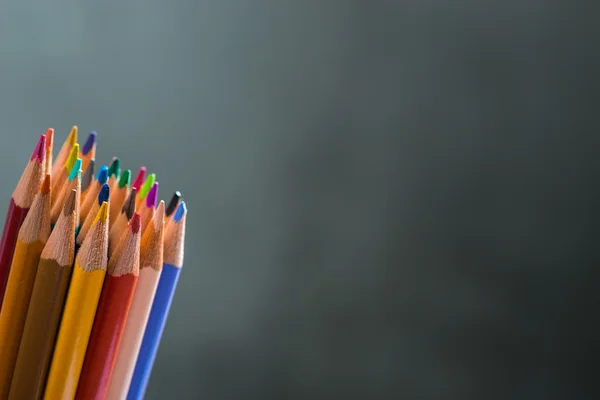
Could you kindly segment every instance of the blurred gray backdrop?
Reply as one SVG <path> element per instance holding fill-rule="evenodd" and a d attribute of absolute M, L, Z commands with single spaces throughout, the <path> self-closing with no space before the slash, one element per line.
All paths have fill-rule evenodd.
<path fill-rule="evenodd" d="M 0 210 L 4 208 L 38 134 L 54 126 L 58 149 L 71 125 L 78 124 L 82 137 L 91 129 L 98 131 L 98 163 L 120 156 L 126 169 L 145 165 L 158 176 L 162 199 L 181 189 L 189 208 L 184 270 L 146 398 L 151 399 L 467 399 L 519 399 L 586 398 L 582 375 L 564 367 L 573 353 L 586 357 L 591 331 L 583 329 L 599 312 L 583 312 L 585 294 L 595 291 L 599 276 L 597 247 L 598 162 L 597 97 L 599 65 L 597 7 L 554 1 L 300 1 L 108 0 L 96 1 L 4 1 L 0 7 L 0 47 L 1 187 Z"/>

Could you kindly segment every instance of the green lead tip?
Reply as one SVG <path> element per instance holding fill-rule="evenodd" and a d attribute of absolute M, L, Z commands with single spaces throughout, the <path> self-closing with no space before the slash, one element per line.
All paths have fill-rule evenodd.
<path fill-rule="evenodd" d="M 144 183 L 140 189 L 140 199 L 144 199 L 152 187 L 155 181 L 156 177 L 155 173 L 151 173 L 146 179 Z"/>
<path fill-rule="evenodd" d="M 113 176 L 118 179 L 120 172 L 120 160 L 118 157 L 114 157 L 109 167 L 108 173 L 109 177 Z"/>
<path fill-rule="evenodd" d="M 131 171 L 129 170 L 124 170 L 120 177 L 119 184 L 119 188 L 122 188 L 130 185 Z"/>

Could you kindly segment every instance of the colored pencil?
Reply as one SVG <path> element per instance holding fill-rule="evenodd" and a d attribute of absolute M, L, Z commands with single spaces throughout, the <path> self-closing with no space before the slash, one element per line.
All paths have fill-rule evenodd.
<path fill-rule="evenodd" d="M 87 190 L 89 186 L 90 186 L 94 179 L 95 164 L 95 160 L 92 159 L 85 170 L 82 177 L 82 189 L 81 187 L 82 192 Z"/>
<path fill-rule="evenodd" d="M 94 324 L 77 390 L 76 399 L 82 400 L 101 399 L 105 398 L 111 376 L 136 285 L 138 280 L 140 256 L 141 219 L 139 214 L 135 213 L 130 222 L 128 231 L 119 244 L 117 249 L 109 262 L 107 274 L 98 307 Z"/>
<path fill-rule="evenodd" d="M 50 192 L 51 186 L 50 175 L 47 174 L 36 196 L 19 232 L 0 315 L 0 398 L 5 399 L 8 394 L 27 312 L 40 256 L 50 233 Z"/>
<path fill-rule="evenodd" d="M 86 218 L 90 210 L 96 201 L 98 195 L 103 185 L 107 183 L 108 177 L 108 166 L 103 165 L 100 169 L 97 175 L 97 178 L 94 182 L 93 181 L 85 192 L 84 192 L 82 188 L 81 200 L 81 204 L 80 213 L 81 221 L 85 221 Z"/>
<path fill-rule="evenodd" d="M 109 171 L 108 169 L 109 178 L 108 183 L 112 191 L 114 185 L 117 183 L 120 176 L 121 171 L 120 164 L 120 159 L 117 157 L 113 157 L 110 164 L 109 165 Z"/>
<path fill-rule="evenodd" d="M 110 208 L 110 190 L 108 184 L 104 184 L 101 189 L 98 195 L 97 200 L 93 205 L 87 217 L 81 226 L 76 238 L 76 245 L 81 246 L 85 239 L 88 233 L 91 228 L 98 210 L 104 202 L 108 203 Z"/>
<path fill-rule="evenodd" d="M 13 376 L 8 400 L 39 399 L 43 394 L 44 388 L 70 278 L 74 259 L 74 233 L 76 226 L 75 210 L 78 196 L 77 191 L 73 188 L 66 199 L 65 205 L 42 253 L 35 279 Z"/>
<path fill-rule="evenodd" d="M 85 143 L 82 148 L 79 156 L 82 160 L 82 170 L 85 170 L 92 159 L 95 159 L 96 151 L 96 136 L 97 136 L 95 131 L 91 131 L 88 136 Z"/>
<path fill-rule="evenodd" d="M 165 210 L 164 201 L 161 201 L 158 207 L 151 224 L 145 229 L 140 246 L 140 270 L 137 284 L 131 304 L 118 353 L 115 363 L 106 398 L 111 399 L 126 399 L 129 386 L 146 325 L 162 269 L 163 259 L 163 243 Z"/>
<path fill-rule="evenodd" d="M 158 200 L 158 193 L 159 183 L 155 182 L 150 190 L 147 195 L 145 201 L 143 201 L 141 206 L 138 212 L 139 212 L 142 218 L 142 230 L 143 232 L 150 221 L 151 221 L 154 216 L 155 210 Z"/>
<path fill-rule="evenodd" d="M 58 171 L 58 174 L 53 176 L 52 195 L 52 206 L 56 205 L 59 201 L 59 199 L 63 193 L 63 190 L 67 183 L 68 177 L 75 163 L 78 158 L 79 150 L 79 144 L 74 144 L 68 157 L 64 164 L 63 168 Z"/>
<path fill-rule="evenodd" d="M 104 202 L 99 209 L 93 224 L 77 256 L 67 297 L 51 364 L 44 396 L 45 400 L 66 399 L 72 399 L 75 395 L 92 327 L 106 272 L 107 262 L 108 230 L 108 203 Z"/>
<path fill-rule="evenodd" d="M 51 174 L 53 159 L 53 143 L 54 129 L 52 128 L 48 128 L 45 135 L 46 135 L 46 146 L 45 169 L 45 173 L 47 174 Z"/>
<path fill-rule="evenodd" d="M 142 204 L 143 200 L 147 197 L 146 196 L 154 185 L 156 179 L 156 175 L 154 174 L 149 174 L 144 182 L 144 183 L 138 191 L 138 196 L 136 200 L 136 208 L 139 209 Z"/>
<path fill-rule="evenodd" d="M 11 197 L 0 244 L 0 306 L 4 295 L 6 282 L 10 269 L 19 230 L 31 205 L 44 177 L 45 141 L 45 135 L 41 135 L 26 167 Z"/>
<path fill-rule="evenodd" d="M 114 181 L 112 185 L 110 185 L 112 195 L 111 197 L 112 199 L 110 211 L 110 220 L 112 225 L 117 217 L 129 193 L 130 174 L 130 170 L 126 170 L 120 175 L 120 179 Z"/>
<path fill-rule="evenodd" d="M 63 186 L 62 193 L 58 196 L 56 201 L 54 205 L 52 206 L 51 219 L 52 224 L 55 224 L 59 217 L 62 212 L 64 205 L 65 198 L 70 194 L 71 190 L 76 189 L 75 184 L 80 186 L 81 174 L 81 159 L 77 158 L 70 171 L 69 175 L 67 179 L 67 183 Z"/>
<path fill-rule="evenodd" d="M 119 215 L 116 219 L 114 224 L 111 225 L 109 235 L 109 255 L 111 257 L 127 228 L 129 222 L 136 210 L 135 207 L 136 189 L 132 188 L 127 198 L 122 207 Z"/>
<path fill-rule="evenodd" d="M 175 191 L 171 198 L 167 207 L 166 208 L 166 216 L 167 218 L 171 216 L 174 212 L 178 206 L 182 196 L 180 192 L 179 191 Z"/>
<path fill-rule="evenodd" d="M 78 134 L 78 130 L 77 126 L 73 126 L 67 138 L 63 144 L 58 154 L 55 158 L 52 165 L 52 175 L 55 180 L 58 175 L 62 167 L 64 166 L 74 144 L 77 143 Z"/>
<path fill-rule="evenodd" d="M 139 191 L 143 184 L 145 180 L 147 170 L 146 167 L 142 166 L 139 170 L 132 184 L 132 188 L 134 188 L 138 191 Z"/>
<path fill-rule="evenodd" d="M 181 201 L 174 216 L 165 233 L 164 254 L 164 263 L 163 268 L 150 313 L 131 382 L 127 398 L 131 400 L 143 399 L 151 372 L 170 308 L 178 280 L 183 264 L 186 211 L 185 201 Z"/>

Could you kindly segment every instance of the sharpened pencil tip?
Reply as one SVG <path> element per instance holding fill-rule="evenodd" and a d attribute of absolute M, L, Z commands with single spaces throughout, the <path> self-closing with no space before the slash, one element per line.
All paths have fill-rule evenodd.
<path fill-rule="evenodd" d="M 153 218 L 155 231 L 159 231 L 161 226 L 164 222 L 165 214 L 165 201 L 161 200 L 156 210 L 156 212 Z"/>
<path fill-rule="evenodd" d="M 69 183 L 71 181 L 80 174 L 81 166 L 82 166 L 82 162 L 81 158 L 77 158 L 70 172 L 68 179 Z"/>
<path fill-rule="evenodd" d="M 66 167 L 67 172 L 70 172 L 77 159 L 79 156 L 79 144 L 76 143 L 72 148 L 68 158 L 65 164 L 65 169 Z"/>
<path fill-rule="evenodd" d="M 158 197 L 158 193 L 159 183 L 155 182 L 149 192 L 146 198 L 146 206 L 149 208 L 155 208 L 157 203 Z"/>
<path fill-rule="evenodd" d="M 91 184 L 92 180 L 94 174 L 95 160 L 91 159 L 86 169 L 82 179 L 81 192 L 85 191 L 89 186 Z"/>
<path fill-rule="evenodd" d="M 181 201 L 180 205 L 179 205 L 175 214 L 174 217 L 175 222 L 180 222 L 180 221 L 183 217 L 186 214 L 187 210 L 186 206 L 185 201 Z"/>
<path fill-rule="evenodd" d="M 100 207 L 97 213 L 96 217 L 93 222 L 93 224 L 97 223 L 99 221 L 105 221 L 108 219 L 109 209 L 108 204 L 107 202 L 103 202 Z"/>
<path fill-rule="evenodd" d="M 48 149 L 52 148 L 53 144 L 53 140 L 54 130 L 53 128 L 48 128 L 46 134 L 46 149 Z"/>
<path fill-rule="evenodd" d="M 175 191 L 166 209 L 166 216 L 169 217 L 176 209 L 178 205 L 181 198 L 181 194 L 179 191 Z"/>
<path fill-rule="evenodd" d="M 129 221 L 132 217 L 135 211 L 136 201 L 135 203 L 136 195 L 137 191 L 136 188 L 132 188 L 121 210 L 121 213 L 125 213 Z"/>
<path fill-rule="evenodd" d="M 131 229 L 133 233 L 138 233 L 141 227 L 141 217 L 139 213 L 135 212 L 129 223 Z"/>
<path fill-rule="evenodd" d="M 146 174 L 146 167 L 142 166 L 139 170 L 136 177 L 133 182 L 132 187 L 136 188 L 138 190 L 140 189 L 144 182 Z"/>
<path fill-rule="evenodd" d="M 93 147 L 96 143 L 96 137 L 97 135 L 95 131 L 91 131 L 88 136 L 84 145 L 82 149 L 81 148 L 82 155 L 86 155 L 91 151 Z"/>
<path fill-rule="evenodd" d="M 152 174 L 148 175 L 142 187 L 140 188 L 139 193 L 140 199 L 144 199 L 147 195 L 153 186 L 155 182 L 156 176 L 153 172 Z"/>
<path fill-rule="evenodd" d="M 118 157 L 114 157 L 110 164 L 108 172 L 109 176 L 109 177 L 113 176 L 118 179 L 120 172 L 120 160 Z"/>
<path fill-rule="evenodd" d="M 75 208 L 77 191 L 74 189 L 72 189 L 68 196 L 64 206 L 63 209 L 63 214 L 67 216 L 72 214 Z"/>
<path fill-rule="evenodd" d="M 103 165 L 100 169 L 97 176 L 97 179 L 100 184 L 103 184 L 107 182 L 108 178 L 108 167 L 105 165 Z"/>
<path fill-rule="evenodd" d="M 30 162 L 36 159 L 37 157 L 37 162 L 38 162 L 42 163 L 45 158 L 46 148 L 45 149 L 46 143 L 46 137 L 43 133 L 40 137 L 32 154 L 30 158 Z"/>
<path fill-rule="evenodd" d="M 77 143 L 78 135 L 78 127 L 75 125 L 72 127 L 66 142 L 71 146 L 75 145 Z"/>
<path fill-rule="evenodd" d="M 43 194 L 47 194 L 50 192 L 51 184 L 51 176 L 50 174 L 46 174 L 42 183 L 40 187 L 40 192 Z"/>
<path fill-rule="evenodd" d="M 109 184 L 104 183 L 99 193 L 98 198 L 98 202 L 100 205 L 104 202 L 108 202 L 109 201 L 110 193 L 110 189 L 108 185 Z"/>
<path fill-rule="evenodd" d="M 131 175 L 131 171 L 129 170 L 124 170 L 120 177 L 119 184 L 118 183 L 119 188 L 122 188 L 126 186 L 129 186 L 130 182 Z"/>

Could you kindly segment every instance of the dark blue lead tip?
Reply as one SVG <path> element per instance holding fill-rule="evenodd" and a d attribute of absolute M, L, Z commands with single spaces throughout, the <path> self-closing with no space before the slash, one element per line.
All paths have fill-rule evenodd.
<path fill-rule="evenodd" d="M 105 165 L 103 165 L 100 169 L 97 176 L 97 179 L 101 185 L 107 182 L 108 178 L 108 167 Z"/>
<path fill-rule="evenodd" d="M 185 214 L 187 210 L 186 208 L 185 201 L 181 201 L 175 213 L 174 218 L 175 222 L 179 222 Z"/>
<path fill-rule="evenodd" d="M 91 131 L 88 136 L 86 141 L 81 151 L 82 151 L 83 156 L 84 155 L 88 154 L 95 144 L 96 142 L 96 135 L 97 135 L 95 131 Z"/>
<path fill-rule="evenodd" d="M 110 191 L 108 184 L 104 183 L 99 193 L 98 197 L 98 201 L 99 205 L 102 205 L 103 202 L 107 202 L 109 201 Z"/>

